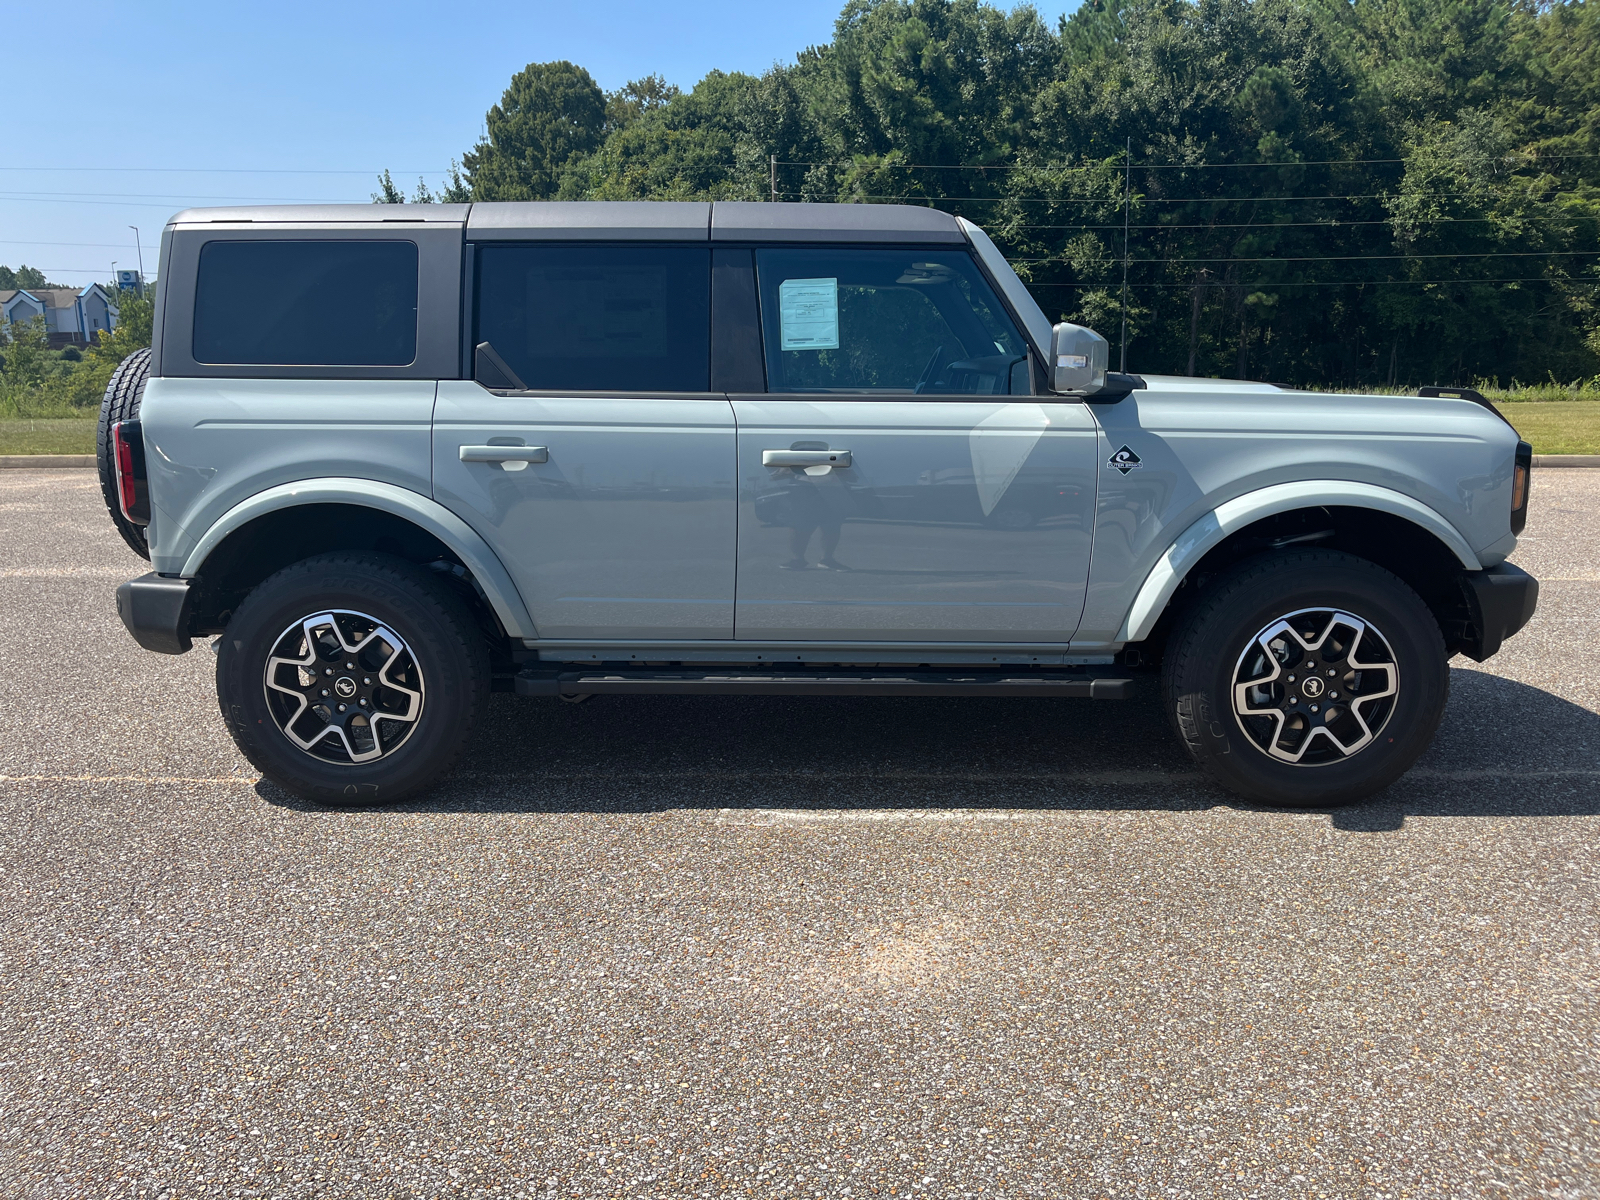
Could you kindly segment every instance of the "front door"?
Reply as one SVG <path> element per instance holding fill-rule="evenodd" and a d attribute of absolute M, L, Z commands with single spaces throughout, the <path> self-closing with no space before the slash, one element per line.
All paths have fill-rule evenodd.
<path fill-rule="evenodd" d="M 766 396 L 737 396 L 740 496 L 736 638 L 762 641 L 1067 642 L 1081 617 L 1089 563 L 1096 476 L 1097 428 L 1085 405 L 1032 396 L 1024 341 L 968 255 L 945 250 L 765 249 L 756 253 L 768 384 Z"/>
<path fill-rule="evenodd" d="M 735 434 L 731 403 L 709 388 L 709 249 L 699 246 L 492 243 L 475 248 L 475 346 L 486 341 L 522 387 L 487 389 L 475 380 L 440 383 L 434 422 L 434 495 L 483 535 L 516 581 L 541 639 L 728 639 L 734 626 Z"/>

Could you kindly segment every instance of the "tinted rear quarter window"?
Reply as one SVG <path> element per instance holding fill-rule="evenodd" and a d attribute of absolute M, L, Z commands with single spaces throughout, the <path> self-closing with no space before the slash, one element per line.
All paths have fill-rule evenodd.
<path fill-rule="evenodd" d="M 192 355 L 197 363 L 218 365 L 353 366 L 405 366 L 415 361 L 417 344 L 418 248 L 411 241 L 262 240 L 240 241 L 213 240 L 201 249 L 196 288 Z"/>
<path fill-rule="evenodd" d="M 487 341 L 531 390 L 703 392 L 709 388 L 710 249 L 698 246 L 559 246 L 518 244 L 484 245 L 477 251 L 475 344 Z"/>

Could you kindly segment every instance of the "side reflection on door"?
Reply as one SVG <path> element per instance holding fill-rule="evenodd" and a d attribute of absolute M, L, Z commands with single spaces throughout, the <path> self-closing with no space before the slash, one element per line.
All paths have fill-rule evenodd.
<path fill-rule="evenodd" d="M 823 637 L 831 628 L 841 638 L 1066 639 L 1080 614 L 1088 562 L 1096 447 L 1093 424 L 1079 405 L 767 398 L 737 399 L 741 501 L 736 637 Z M 850 467 L 763 467 L 761 452 L 777 448 L 850 451 Z"/>

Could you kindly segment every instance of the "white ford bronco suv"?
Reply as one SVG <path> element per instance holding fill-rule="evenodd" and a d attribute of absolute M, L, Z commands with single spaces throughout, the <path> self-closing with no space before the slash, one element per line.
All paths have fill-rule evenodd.
<path fill-rule="evenodd" d="M 1052 326 L 987 236 L 969 222 L 925 207 L 717 202 L 264 207 L 188 210 L 164 229 L 154 346 L 125 361 L 107 391 L 100 428 L 101 479 L 116 527 L 154 569 L 117 589 L 119 615 L 143 648 L 173 654 L 214 635 L 220 712 L 241 751 L 267 777 L 299 797 L 330 802 L 399 800 L 431 785 L 455 760 L 492 691 L 568 699 L 613 693 L 1124 698 L 1153 685 L 1191 756 L 1227 789 L 1256 800 L 1296 805 L 1347 803 L 1388 785 L 1429 745 L 1445 705 L 1452 654 L 1484 660 L 1531 618 L 1538 584 L 1505 561 L 1526 518 L 1532 451 L 1475 392 L 1432 389 L 1417 398 L 1315 394 L 1259 384 L 1109 373 L 1104 339 L 1074 324 Z"/>

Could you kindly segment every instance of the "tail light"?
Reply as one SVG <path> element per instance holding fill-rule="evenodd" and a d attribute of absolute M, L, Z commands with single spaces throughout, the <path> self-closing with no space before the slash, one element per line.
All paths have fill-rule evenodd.
<path fill-rule="evenodd" d="M 1531 444 L 1519 440 L 1516 451 L 1512 484 L 1510 527 L 1513 534 L 1520 534 L 1526 525 L 1531 479 L 1532 456 L 1533 452 Z"/>
<path fill-rule="evenodd" d="M 141 424 L 136 420 L 116 422 L 112 428 L 112 436 L 117 487 L 121 510 L 126 519 L 134 524 L 144 526 L 150 523 L 150 510 L 144 446 Z"/>

